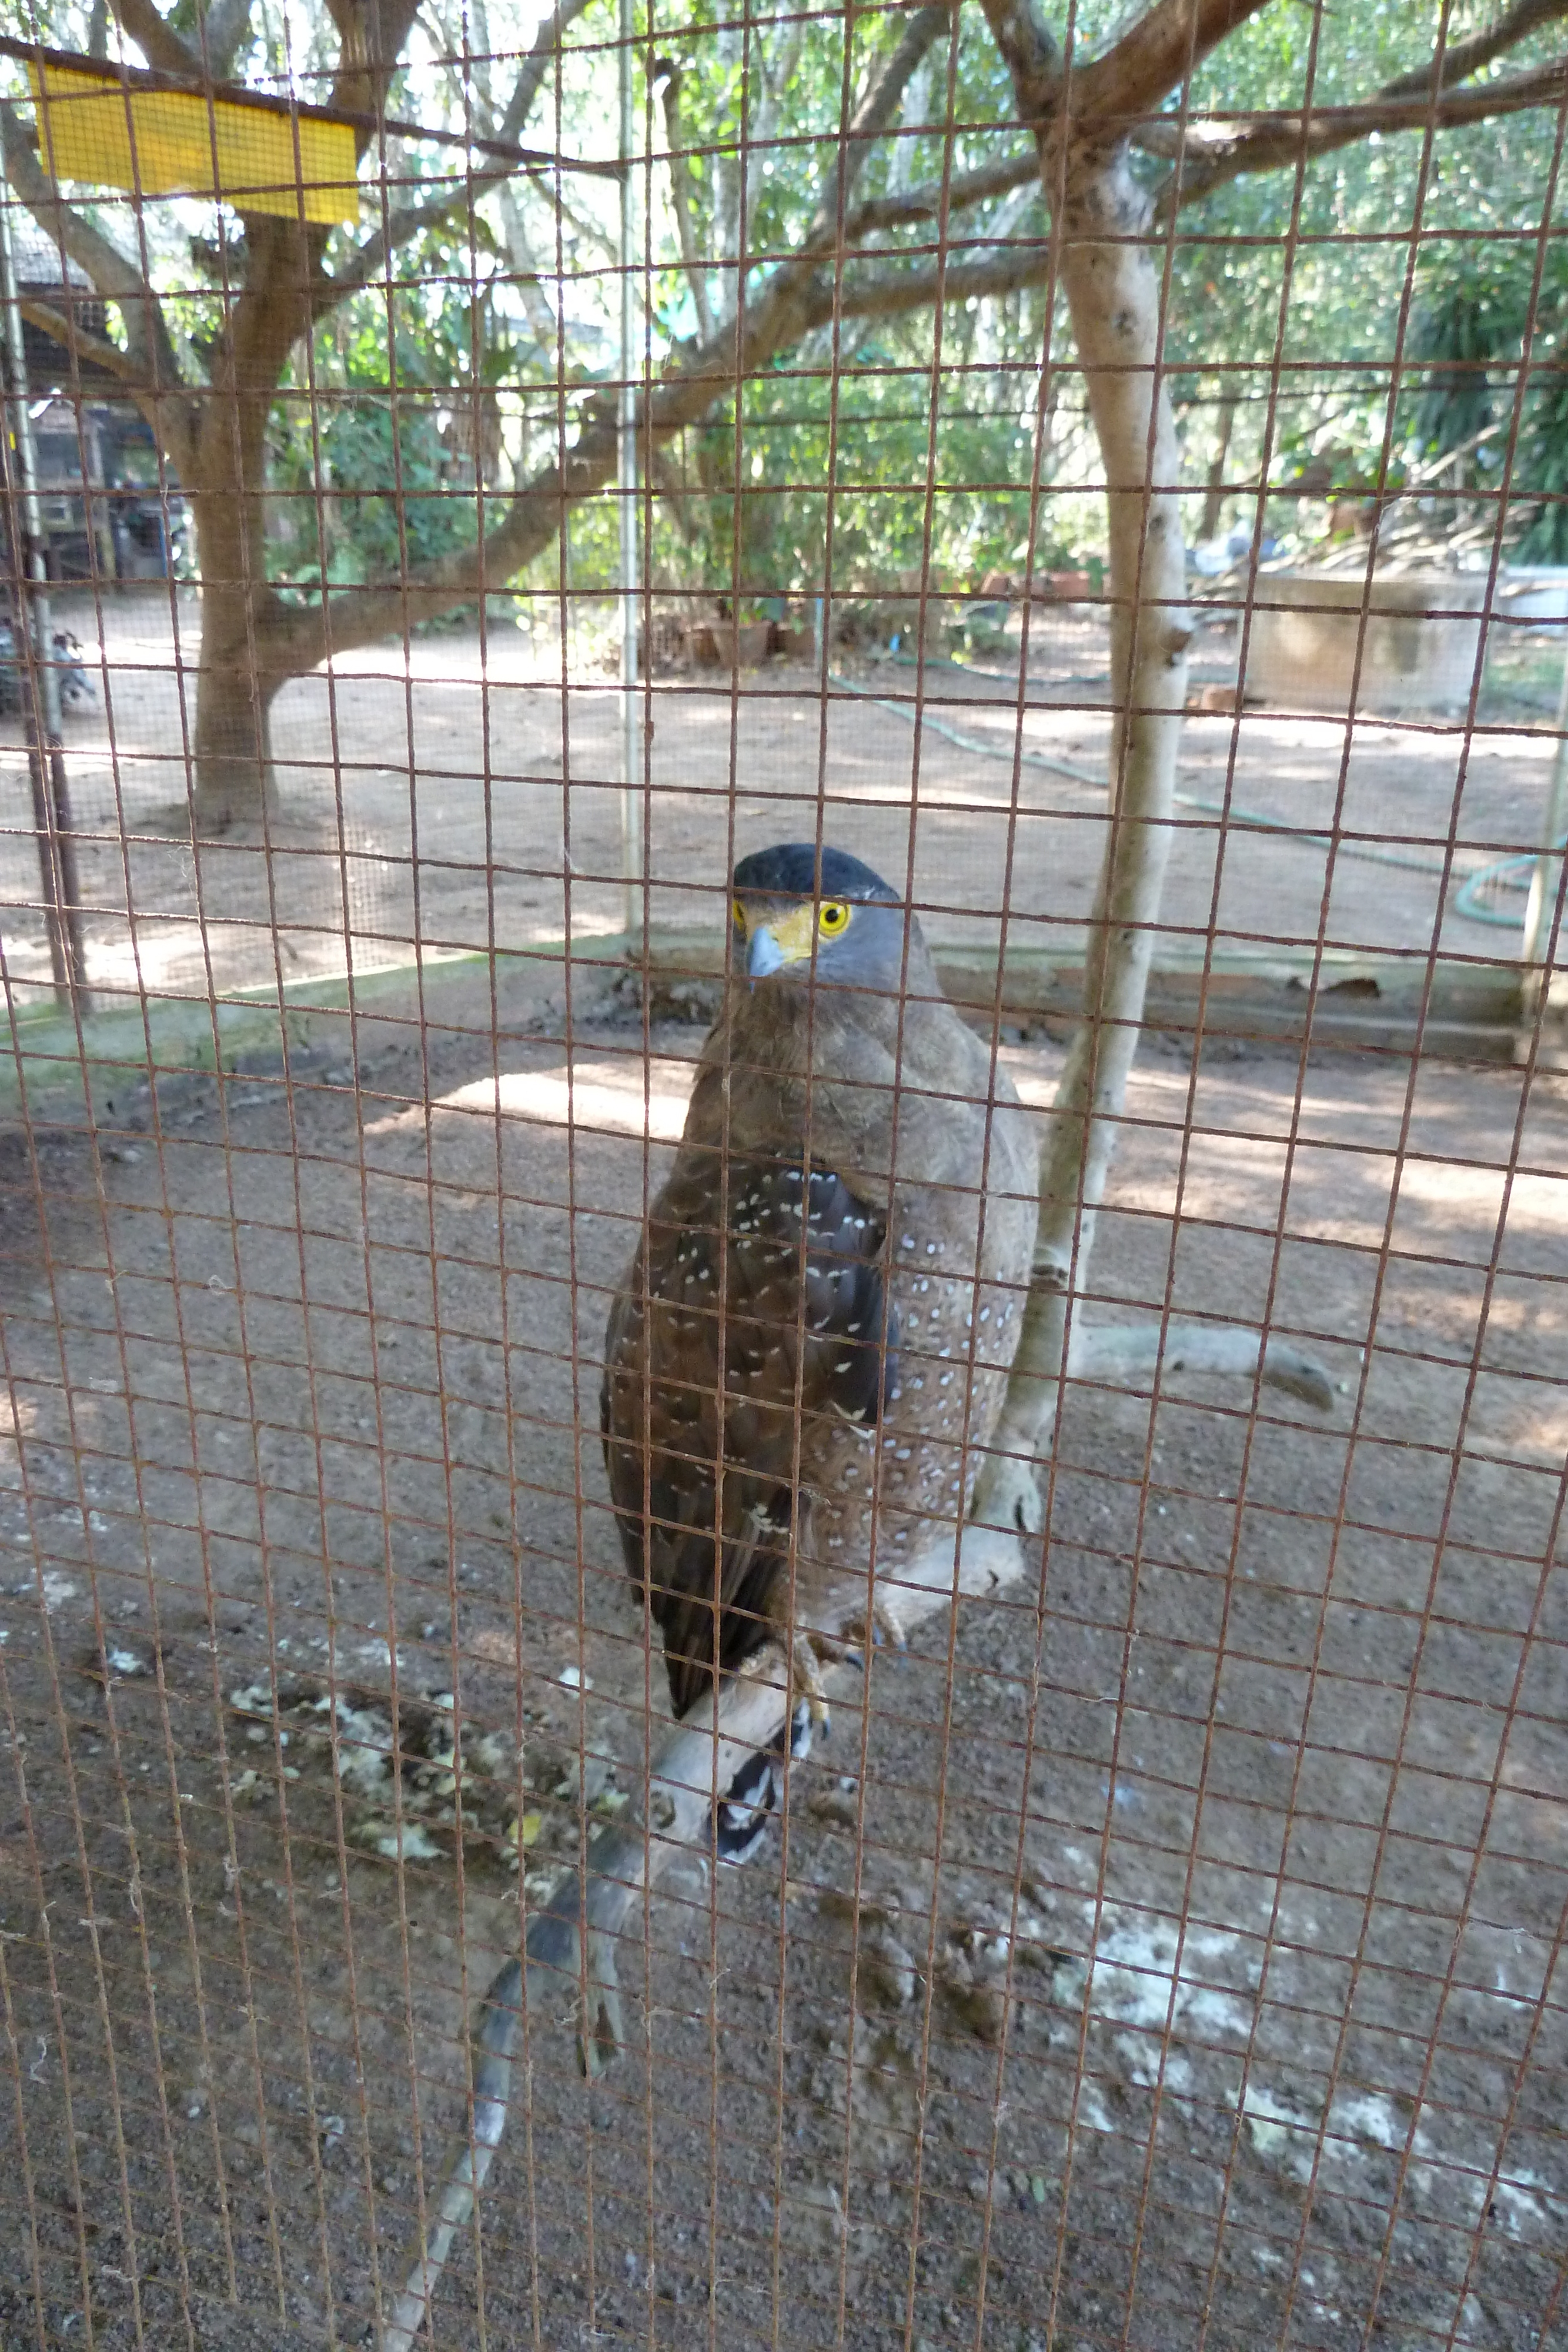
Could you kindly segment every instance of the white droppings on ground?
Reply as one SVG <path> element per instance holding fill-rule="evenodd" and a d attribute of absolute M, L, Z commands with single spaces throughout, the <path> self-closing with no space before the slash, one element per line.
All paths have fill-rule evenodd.
<path fill-rule="evenodd" d="M 1189 1930 L 1184 1940 L 1172 1921 L 1131 1914 L 1103 1928 L 1090 1974 L 1089 2002 L 1092 2015 L 1157 2031 L 1186 2023 L 1203 2038 L 1245 2040 L 1252 2021 L 1253 2000 L 1214 1981 L 1222 1971 L 1213 1964 L 1229 1960 L 1231 1974 L 1243 1949 L 1240 1938 L 1217 1930 Z M 1249 1984 L 1257 1985 L 1259 1971 L 1256 1961 L 1243 1962 Z"/>
<path fill-rule="evenodd" d="M 1207 1927 L 1180 1933 L 1176 1921 L 1109 1908 L 1101 1912 L 1092 1960 L 1061 1958 L 1051 1974 L 1055 2000 L 1064 2007 L 1087 2010 L 1103 2072 L 1141 2089 L 1239 2105 L 1247 2142 L 1256 2156 L 1305 2183 L 1313 2179 L 1375 2199 L 1380 2192 L 1367 2168 L 1378 2166 L 1390 2188 L 1389 2162 L 1406 2162 L 1405 2194 L 1412 2207 L 1445 2222 L 1472 2226 L 1481 2215 L 1513 2238 L 1562 2230 L 1568 2201 L 1559 2188 L 1500 2149 L 1495 2120 L 1443 2105 L 1413 2111 L 1407 2100 L 1360 2085 L 1337 2089 L 1325 2107 L 1321 2074 L 1304 2084 L 1255 2060 L 1243 2084 L 1214 2080 L 1215 2066 L 1253 2042 L 1262 1954 L 1257 1939 Z M 1521 2002 L 1540 1998 L 1544 1958 L 1533 1989 L 1520 1982 L 1530 1971 L 1522 1937 L 1508 1936 L 1511 1980 L 1494 1994 L 1477 1987 L 1470 1997 L 1480 2003 L 1502 2002 L 1512 2017 Z M 1095 2081 L 1080 2084 L 1077 2115 L 1082 2128 L 1124 2133 L 1134 2126 L 1114 2120 Z M 1086 1933 L 1093 1921 L 1093 1906 L 1078 1906 Z"/>
<path fill-rule="evenodd" d="M 1516 2236 L 1521 2223 L 1541 2224 L 1563 2210 L 1563 2202 L 1538 2174 L 1521 2168 L 1511 2173 L 1500 2173 L 1488 2201 L 1494 2208 L 1504 2209 L 1499 2216 Z M 1479 2204 L 1485 2184 L 1476 2184 L 1476 2204 Z"/>
<path fill-rule="evenodd" d="M 386 1859 L 407 1861 L 438 1860 L 444 1858 L 444 1850 L 418 1822 L 405 1823 L 382 1829 L 367 1826 L 363 1841 Z"/>
<path fill-rule="evenodd" d="M 336 1751 L 337 1772 L 340 1782 L 371 1801 L 384 1798 L 390 1786 L 394 1743 L 390 1717 L 373 1710 L 357 1709 L 340 1697 L 316 1702 L 314 1711 L 322 1712 L 334 1706 L 339 1736 Z"/>
<path fill-rule="evenodd" d="M 1080 2127 L 1113 2135 L 1121 2128 L 1111 2116 L 1103 2095 L 1097 2084 L 1086 2079 L 1080 2085 L 1076 2112 L 1076 2120 Z"/>

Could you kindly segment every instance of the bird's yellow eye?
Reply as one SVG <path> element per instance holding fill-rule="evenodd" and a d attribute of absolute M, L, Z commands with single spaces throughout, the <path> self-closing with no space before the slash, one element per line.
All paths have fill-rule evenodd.
<path fill-rule="evenodd" d="M 821 905 L 819 916 L 819 930 L 823 937 L 832 938 L 841 934 L 847 928 L 851 919 L 851 908 L 844 901 L 831 901 Z"/>
<path fill-rule="evenodd" d="M 733 921 L 737 932 L 744 937 L 747 929 L 747 921 L 742 904 L 737 899 L 732 902 Z"/>

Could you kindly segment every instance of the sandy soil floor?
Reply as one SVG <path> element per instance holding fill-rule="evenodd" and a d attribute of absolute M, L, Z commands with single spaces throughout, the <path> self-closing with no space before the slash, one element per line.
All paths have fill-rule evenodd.
<path fill-rule="evenodd" d="M 185 801 L 200 610 L 187 591 L 177 606 L 150 595 L 60 612 L 85 642 L 95 701 L 67 719 L 67 745 L 93 981 L 101 991 L 225 989 L 408 961 L 413 940 L 430 950 L 519 947 L 622 928 L 623 904 L 619 689 L 572 646 L 566 683 L 558 643 L 505 625 L 375 648 L 285 689 L 274 711 L 283 806 L 267 845 L 256 832 L 193 849 L 176 821 Z M 1057 944 L 1086 919 L 1103 844 L 1107 740 L 1104 630 L 1092 618 L 1067 613 L 1042 623 L 1020 718 L 1016 680 L 938 665 L 926 671 L 847 657 L 824 714 L 808 668 L 777 664 L 740 678 L 655 677 L 647 695 L 650 919 L 653 925 L 708 923 L 733 854 L 817 828 L 913 886 L 935 936 L 956 944 L 994 942 L 1005 906 L 1014 943 Z M 1334 722 L 1253 713 L 1192 717 L 1186 729 L 1179 817 L 1163 921 L 1172 947 L 1263 950 L 1316 941 L 1364 950 L 1486 957 L 1514 950 L 1523 896 L 1500 901 L 1513 929 L 1465 920 L 1449 905 L 1453 880 L 1539 841 L 1553 734 L 1489 722 L 1467 738 L 1459 720 Z M 0 933 L 12 982 L 32 985 L 48 975 L 25 767 L 15 720 L 0 728 Z M 1194 678 L 1235 675 L 1234 639 L 1200 636 Z"/>
<path fill-rule="evenodd" d="M 1563 1930 L 1568 1893 L 1568 1575 L 1558 1554 L 1568 1414 L 1568 1108 L 1512 1073 L 1328 1060 L 1187 1063 L 1155 1048 L 1140 1065 L 1087 1312 L 1265 1317 L 1319 1352 L 1338 1386 L 1326 1417 L 1214 1380 L 1171 1378 L 1157 1395 L 1071 1390 L 1034 1582 L 926 1626 L 907 1665 L 880 1655 L 753 1865 L 666 1882 L 622 1960 L 634 2047 L 593 2089 L 577 2079 L 567 2001 L 538 2003 L 483 2225 L 443 2282 L 434 2340 L 455 2346 L 1149 2347 L 1568 2346 Z M 253 2347 L 362 2342 L 463 2107 L 462 2019 L 517 1933 L 517 1843 L 534 1895 L 595 1814 L 638 1805 L 663 1684 L 616 1559 L 595 1434 L 603 1313 L 684 1097 L 696 1032 L 657 1033 L 645 1136 L 641 1030 L 580 999 L 569 1047 L 545 1000 L 511 1008 L 503 1044 L 433 1033 L 361 1066 L 145 1091 L 93 1140 L 62 1127 L 5 1146 L 0 1320 L 10 1421 L 0 1486 L 0 2346 Z M 1031 1100 L 1050 1096 L 1053 1053 L 1015 1047 L 1009 1063 Z M 568 1061 L 594 1090 L 586 1123 L 564 1125 Z M 718 699 L 707 758 L 726 774 L 729 709 Z"/>

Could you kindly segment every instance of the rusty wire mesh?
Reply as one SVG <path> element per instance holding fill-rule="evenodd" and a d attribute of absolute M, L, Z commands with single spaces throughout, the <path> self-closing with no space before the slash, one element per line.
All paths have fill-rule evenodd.
<path fill-rule="evenodd" d="M 1144 374 L 1175 389 L 1188 534 L 1214 551 L 1191 575 L 1192 662 L 1147 1018 L 1091 1258 L 1074 1258 L 1075 1341 L 1042 1467 L 1044 1533 L 965 1549 L 912 1591 L 910 1654 L 834 1674 L 832 1741 L 790 1766 L 760 1853 L 717 1861 L 711 1808 L 776 1695 L 678 1743 L 654 1631 L 616 1543 L 598 1446 L 604 1320 L 684 1118 L 705 1026 L 724 1001 L 728 873 L 770 841 L 825 841 L 867 858 L 908 898 L 941 976 L 1025 1102 L 1044 1113 L 1078 1017 L 1118 803 L 1116 589 L 1103 562 L 1104 478 L 1044 208 L 964 222 L 956 178 L 1030 148 L 1016 115 L 970 120 L 962 47 L 979 14 L 929 44 L 879 199 L 945 192 L 880 233 L 898 266 L 1016 277 L 881 343 L 852 301 L 855 252 L 824 246 L 800 333 L 744 375 L 733 329 L 706 408 L 639 444 L 636 488 L 617 490 L 612 458 L 559 536 L 477 577 L 447 620 L 427 572 L 643 418 L 711 312 L 793 245 L 768 175 L 797 171 L 831 196 L 858 107 L 913 11 L 632 23 L 634 364 L 621 362 L 614 178 L 538 175 L 528 241 L 497 226 L 499 145 L 460 161 L 377 134 L 363 158 L 367 351 L 329 324 L 282 352 L 269 394 L 264 526 L 206 559 L 157 417 L 144 435 L 120 397 L 107 310 L 59 215 L 6 194 L 32 382 L 54 624 L 33 646 L 18 444 L 7 446 L 13 690 L 0 720 L 0 2346 L 331 2343 L 1081 2347 L 1563 2344 L 1567 1375 L 1561 971 L 1563 876 L 1548 817 L 1568 601 L 1519 533 L 1554 510 L 1521 454 L 1554 263 L 1563 104 L 1550 98 L 1484 237 L 1438 190 L 1437 79 L 1418 162 L 1354 221 L 1307 216 L 1303 193 L 1325 10 L 1301 11 L 1300 167 L 1271 226 L 1167 212 L 1136 227 L 1162 291 L 1160 341 Z M 403 111 L 502 145 L 529 135 L 563 161 L 607 163 L 622 26 L 567 9 L 512 40 L 434 11 Z M 1490 361 L 1492 419 L 1435 467 L 1406 455 L 1421 269 L 1523 269 L 1521 356 Z M 91 197 L 96 230 L 138 257 L 181 325 L 193 460 L 229 394 L 197 346 L 235 319 L 261 248 L 219 207 L 171 226 L 132 193 Z M 1262 357 L 1177 344 L 1172 287 L 1270 265 Z M 270 702 L 269 789 L 240 806 L 276 614 L 344 615 Z M 683 274 L 673 173 L 734 199 L 727 240 Z M 1339 346 L 1323 275 L 1348 250 L 1384 289 L 1360 347 Z M 1188 60 L 1159 132 L 1235 127 Z M 457 315 L 444 381 L 406 356 L 408 319 Z M 390 235 L 399 207 L 450 197 L 441 252 Z M 271 88 L 333 100 L 316 48 L 276 57 Z M 616 526 L 629 499 L 640 564 L 628 638 Z M 215 741 L 197 708 L 222 666 L 240 719 Z M 495 94 L 542 57 L 531 127 Z M 1438 56 L 1473 29 L 1444 6 L 1427 28 Z M 690 96 L 717 60 L 722 135 Z M 51 784 L 47 674 L 68 689 Z M 1358 406 L 1371 476 L 1339 461 Z M 381 628 L 355 637 L 353 599 L 380 594 Z"/>

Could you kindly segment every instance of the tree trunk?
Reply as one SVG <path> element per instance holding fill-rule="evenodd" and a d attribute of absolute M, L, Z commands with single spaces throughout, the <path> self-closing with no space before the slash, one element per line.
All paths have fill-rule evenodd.
<path fill-rule="evenodd" d="M 193 820 L 199 834 L 220 833 L 274 815 L 277 804 L 270 747 L 270 707 L 282 683 L 313 663 L 297 644 L 298 617 L 283 606 L 267 580 L 265 532 L 267 419 L 292 343 L 310 327 L 306 298 L 311 265 L 309 247 L 293 222 L 249 217 L 246 222 L 245 278 L 217 355 L 211 392 L 202 405 L 192 476 L 188 482 L 202 602 L 202 641 L 193 744 Z"/>
<path fill-rule="evenodd" d="M 283 677 L 264 667 L 267 617 L 244 586 L 219 575 L 210 542 L 225 534 L 203 529 L 197 520 L 196 547 L 202 575 L 202 628 L 193 737 L 193 817 L 194 829 L 204 837 L 261 822 L 277 813 L 270 740 L 270 707 Z"/>
<path fill-rule="evenodd" d="M 1191 625 L 1186 614 L 1176 429 L 1165 381 L 1158 377 L 1160 283 L 1145 249 L 1132 241 L 1148 231 L 1150 208 L 1119 151 L 1071 156 L 1059 218 L 1060 271 L 1107 480 L 1113 709 L 1109 837 L 1087 941 L 1083 1014 L 1055 1098 L 1043 1164 L 1035 1275 L 1003 1415 L 977 1492 L 974 1515 L 993 1524 L 1039 1527 L 1041 1513 L 1031 1465 L 1052 1439 L 1073 1297 L 1082 1289 L 1139 1034 L 1167 861 Z"/>

